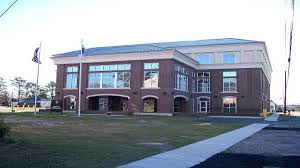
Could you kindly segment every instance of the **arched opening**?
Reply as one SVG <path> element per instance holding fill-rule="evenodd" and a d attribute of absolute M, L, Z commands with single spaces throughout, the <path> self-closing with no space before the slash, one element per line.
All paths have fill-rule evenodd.
<path fill-rule="evenodd" d="M 126 96 L 112 95 L 96 95 L 92 96 L 88 96 L 88 109 L 90 112 L 97 113 L 106 113 L 110 112 L 114 113 L 123 112 L 128 112 L 128 99 L 130 99 Z"/>
<path fill-rule="evenodd" d="M 206 113 L 210 112 L 210 98 L 208 97 L 198 97 L 197 100 L 197 112 L 200 113 Z"/>
<path fill-rule="evenodd" d="M 64 110 L 67 111 L 76 111 L 77 104 L 76 99 L 76 97 L 72 95 L 68 95 L 70 96 L 65 96 L 64 99 Z"/>
<path fill-rule="evenodd" d="M 157 112 L 157 99 L 153 97 L 145 97 L 143 100 L 143 111 L 146 112 L 150 113 Z"/>
<path fill-rule="evenodd" d="M 175 96 L 174 99 L 174 108 L 173 106 L 174 112 L 187 112 L 186 107 L 187 107 L 187 103 L 188 101 L 186 96 Z"/>

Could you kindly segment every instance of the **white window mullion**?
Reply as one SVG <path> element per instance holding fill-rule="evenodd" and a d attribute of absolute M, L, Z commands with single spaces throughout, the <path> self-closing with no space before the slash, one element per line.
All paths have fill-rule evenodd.
<path fill-rule="evenodd" d="M 117 86 L 117 72 L 115 72 L 114 87 L 115 89 Z"/>
<path fill-rule="evenodd" d="M 103 82 L 102 75 L 103 73 L 100 73 L 100 88 L 102 88 L 102 80 Z"/>

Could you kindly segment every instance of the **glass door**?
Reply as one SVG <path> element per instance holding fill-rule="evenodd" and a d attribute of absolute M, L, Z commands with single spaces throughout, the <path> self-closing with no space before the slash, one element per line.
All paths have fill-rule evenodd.
<path fill-rule="evenodd" d="M 208 109 L 208 102 L 206 101 L 200 101 L 200 112 L 203 113 L 207 113 Z"/>
<path fill-rule="evenodd" d="M 100 97 L 99 100 L 99 111 L 102 113 L 104 113 L 108 111 L 108 97 Z"/>

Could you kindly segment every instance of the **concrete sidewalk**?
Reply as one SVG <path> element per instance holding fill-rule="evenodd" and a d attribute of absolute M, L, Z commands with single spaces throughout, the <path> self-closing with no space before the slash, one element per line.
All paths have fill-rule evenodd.
<path fill-rule="evenodd" d="M 198 164 L 204 161 L 212 156 L 225 150 L 233 145 L 250 136 L 268 126 L 268 124 L 252 124 L 242 128 L 226 133 L 220 135 L 206 140 L 201 141 L 173 150 L 163 153 L 152 156 L 141 160 L 124 165 L 118 168 L 156 168 L 161 167 L 184 168 L 188 168 Z"/>

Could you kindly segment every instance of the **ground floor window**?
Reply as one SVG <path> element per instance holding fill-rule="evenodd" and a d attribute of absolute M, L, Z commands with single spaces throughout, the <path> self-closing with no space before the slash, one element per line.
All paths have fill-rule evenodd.
<path fill-rule="evenodd" d="M 146 112 L 151 112 L 149 113 L 153 112 L 157 112 L 157 99 L 155 98 L 150 97 L 148 98 L 143 99 L 143 111 Z"/>
<path fill-rule="evenodd" d="M 223 109 L 224 113 L 236 113 L 237 111 L 237 101 L 236 97 L 224 97 L 223 100 Z"/>
<path fill-rule="evenodd" d="M 64 110 L 71 111 L 76 111 L 76 97 L 74 96 L 67 96 L 69 97 L 65 97 L 64 100 Z"/>
<path fill-rule="evenodd" d="M 197 100 L 197 112 L 200 113 L 205 113 L 210 112 L 210 98 L 208 97 L 198 97 Z"/>

